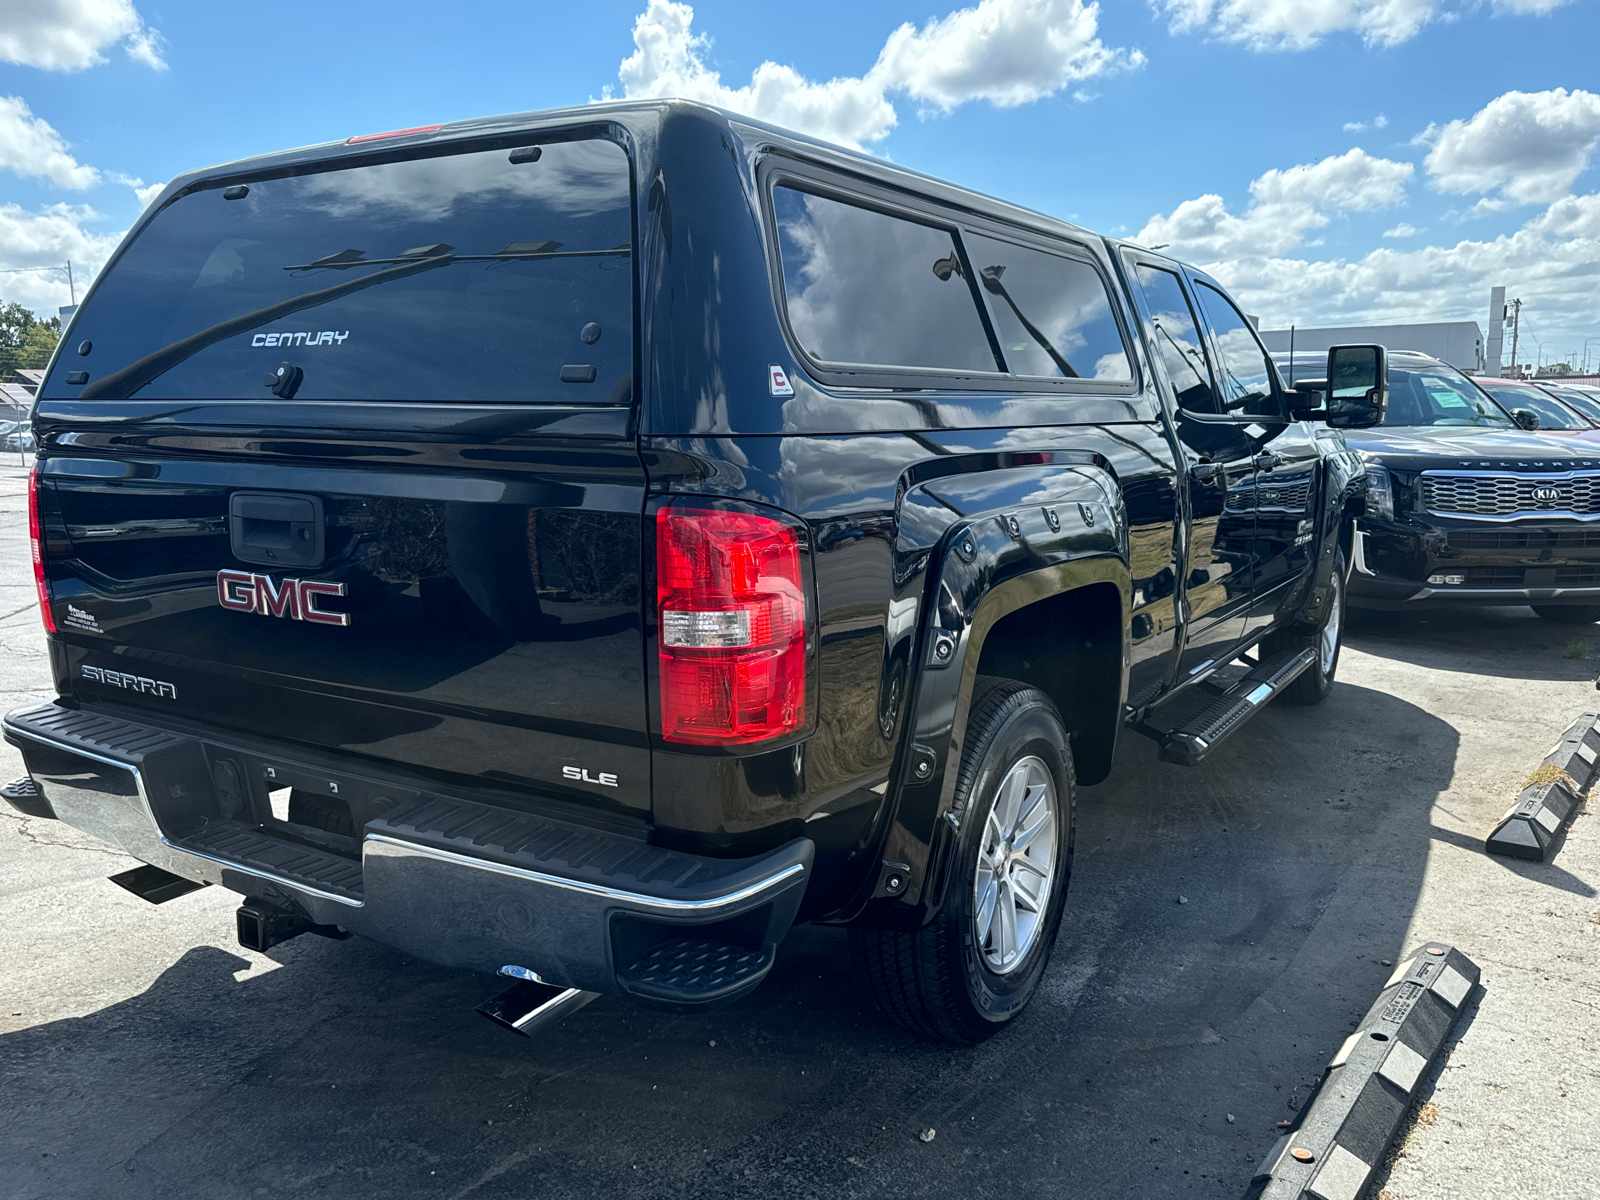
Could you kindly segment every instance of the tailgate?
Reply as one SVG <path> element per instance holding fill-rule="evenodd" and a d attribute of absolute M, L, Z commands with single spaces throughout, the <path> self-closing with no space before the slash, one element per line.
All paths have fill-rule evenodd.
<path fill-rule="evenodd" d="M 633 188 L 628 153 L 593 127 L 519 146 L 441 145 L 375 151 L 190 183 L 131 235 L 84 303 L 65 352 L 40 391 L 41 481 L 61 685 L 79 696 L 355 753 L 513 790 L 534 788 L 625 812 L 649 808 L 640 574 L 645 477 L 634 437 Z"/>

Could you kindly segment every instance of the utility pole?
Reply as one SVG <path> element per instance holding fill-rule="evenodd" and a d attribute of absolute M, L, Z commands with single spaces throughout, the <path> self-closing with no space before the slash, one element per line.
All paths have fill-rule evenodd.
<path fill-rule="evenodd" d="M 1520 311 L 1522 304 L 1521 299 L 1513 299 L 1512 304 L 1512 348 L 1511 352 L 1512 372 L 1512 378 L 1520 378 L 1520 373 L 1518 355 L 1518 339 L 1520 323 Z"/>
<path fill-rule="evenodd" d="M 71 261 L 67 259 L 66 266 L 69 282 L 69 290 L 72 305 L 76 308 L 75 287 L 73 279 L 72 266 Z"/>

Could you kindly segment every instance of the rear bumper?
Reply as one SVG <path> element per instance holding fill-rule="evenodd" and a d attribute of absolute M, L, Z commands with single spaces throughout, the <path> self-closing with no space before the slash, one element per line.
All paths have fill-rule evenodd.
<path fill-rule="evenodd" d="M 790 927 L 811 874 L 813 843 L 800 838 L 754 859 L 714 859 L 653 846 L 638 836 L 575 824 L 420 788 L 412 781 L 354 773 L 289 750 L 174 732 L 100 713 L 49 704 L 10 713 L 4 719 L 4 738 L 19 749 L 56 818 L 119 846 L 134 857 L 194 881 L 218 885 L 299 911 L 314 923 L 344 927 L 439 965 L 494 973 L 511 964 L 560 986 L 660 1000 L 629 978 L 629 966 L 663 944 L 690 936 L 746 948 L 770 966 L 773 949 Z M 259 820 L 268 767 L 277 781 L 319 781 L 333 795 L 376 797 L 389 803 L 360 832 L 358 855 L 332 853 L 285 836 Z M 255 791 L 240 804 L 227 786 L 236 778 Z M 233 763 L 233 774 L 217 774 L 222 762 Z"/>

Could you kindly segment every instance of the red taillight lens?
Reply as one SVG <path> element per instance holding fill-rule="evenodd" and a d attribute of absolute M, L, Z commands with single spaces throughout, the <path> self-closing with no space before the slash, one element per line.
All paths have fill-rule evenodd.
<path fill-rule="evenodd" d="M 42 531 L 39 510 L 39 469 L 36 464 L 29 474 L 28 508 L 31 551 L 35 583 L 44 626 L 49 633 L 57 633 L 53 615 L 49 587 L 44 567 Z"/>
<path fill-rule="evenodd" d="M 667 506 L 656 516 L 656 550 L 661 730 L 666 741 L 697 744 L 736 744 L 762 741 L 798 730 L 806 720 L 806 609 L 797 530 L 782 521 L 752 513 Z"/>

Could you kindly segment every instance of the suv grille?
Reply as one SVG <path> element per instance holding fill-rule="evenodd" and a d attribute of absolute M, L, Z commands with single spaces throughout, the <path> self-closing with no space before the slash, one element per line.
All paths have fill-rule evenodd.
<path fill-rule="evenodd" d="M 1483 531 L 1450 531 L 1447 536 L 1449 548 L 1457 551 L 1570 549 L 1600 548 L 1600 529 L 1553 530 L 1545 529 L 1521 530 L 1507 529 Z"/>
<path fill-rule="evenodd" d="M 1441 515 L 1508 517 L 1516 515 L 1567 512 L 1580 515 L 1600 515 L 1600 473 L 1572 473 L 1541 475 L 1424 472 L 1421 481 L 1423 505 L 1429 512 Z"/>

